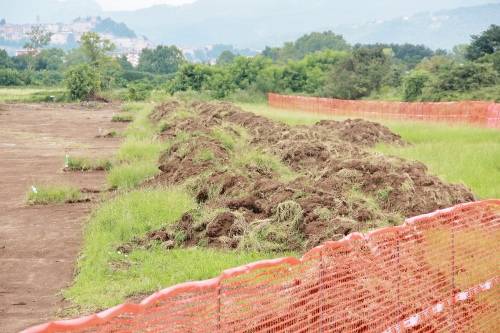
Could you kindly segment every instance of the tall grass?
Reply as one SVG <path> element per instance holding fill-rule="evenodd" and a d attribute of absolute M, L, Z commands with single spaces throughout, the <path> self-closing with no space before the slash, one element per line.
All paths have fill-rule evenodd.
<path fill-rule="evenodd" d="M 385 154 L 396 155 L 411 160 L 417 160 L 426 164 L 429 168 L 430 172 L 450 182 L 462 183 L 471 188 L 474 193 L 480 198 L 500 198 L 500 131 L 464 125 L 439 124 L 410 121 L 373 120 L 380 122 L 402 136 L 410 145 L 402 147 L 398 146 L 380 145 L 375 149 Z M 291 125 L 311 125 L 322 119 L 342 120 L 346 118 L 323 114 L 317 114 L 295 110 L 286 110 L 270 107 L 264 104 L 238 104 L 245 110 Z"/>
<path fill-rule="evenodd" d="M 145 180 L 154 176 L 158 174 L 159 170 L 155 162 L 149 161 L 138 161 L 131 163 L 122 163 L 112 168 L 108 174 L 107 179 L 108 184 L 111 188 L 118 189 L 132 189 L 141 184 Z"/>
<path fill-rule="evenodd" d="M 128 103 L 124 105 L 124 109 L 134 115 L 134 120 L 127 128 L 124 133 L 126 140 L 121 146 L 117 154 L 118 163 L 110 171 L 107 178 L 108 183 L 112 188 L 125 189 L 130 189 L 135 187 L 145 180 L 157 174 L 159 171 L 157 166 L 159 157 L 162 151 L 166 150 L 168 146 L 158 140 L 157 136 L 158 128 L 149 119 L 149 114 L 153 111 L 153 106 L 148 103 Z"/>

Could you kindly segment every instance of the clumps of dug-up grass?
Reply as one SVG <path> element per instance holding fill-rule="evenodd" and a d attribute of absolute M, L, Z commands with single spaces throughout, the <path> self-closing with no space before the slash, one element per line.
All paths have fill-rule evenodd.
<path fill-rule="evenodd" d="M 378 143 L 405 144 L 400 137 L 382 125 L 362 120 L 332 121 L 321 121 L 312 126 L 290 127 L 247 112 L 227 103 L 191 103 L 171 102 L 159 106 L 150 116 L 151 121 L 161 125 L 160 139 L 168 144 L 168 149 L 162 153 L 159 162 L 160 173 L 142 186 L 181 186 L 197 200 L 198 206 L 186 214 L 177 222 L 149 232 L 139 239 L 135 239 L 123 246 L 132 252 L 134 248 L 161 244 L 167 249 L 197 245 L 218 248 L 251 250 L 269 252 L 302 251 L 328 240 L 339 239 L 352 232 L 399 224 L 406 218 L 475 199 L 464 186 L 448 184 L 429 174 L 423 164 L 377 154 L 371 148 Z"/>
<path fill-rule="evenodd" d="M 27 195 L 27 199 L 26 200 L 29 205 L 46 205 L 51 204 L 72 203 L 76 203 L 80 202 L 89 201 L 83 195 L 81 191 L 77 188 L 70 186 L 60 185 L 62 186 L 57 186 L 53 185 L 49 186 L 32 186 Z"/>

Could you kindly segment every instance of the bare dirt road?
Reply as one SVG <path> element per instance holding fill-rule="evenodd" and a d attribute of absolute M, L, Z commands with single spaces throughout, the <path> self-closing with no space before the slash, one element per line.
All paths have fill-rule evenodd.
<path fill-rule="evenodd" d="M 110 122 L 112 115 L 118 109 L 112 106 L 86 107 L 75 105 L 0 105 L 0 332 L 16 332 L 31 325 L 53 319 L 61 305 L 62 298 L 60 293 L 72 280 L 75 264 L 81 245 L 83 225 L 92 207 L 92 203 L 30 207 L 25 205 L 25 195 L 33 184 L 72 184 L 81 188 L 101 189 L 105 188 L 105 174 L 101 172 L 87 173 L 66 173 L 62 171 L 65 154 L 92 156 L 111 156 L 119 144 L 119 139 L 95 138 L 100 133 L 122 129 L 123 125 Z"/>

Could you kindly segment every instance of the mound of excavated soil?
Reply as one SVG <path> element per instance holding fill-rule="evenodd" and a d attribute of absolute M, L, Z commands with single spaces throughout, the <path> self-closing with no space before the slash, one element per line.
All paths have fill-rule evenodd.
<path fill-rule="evenodd" d="M 425 165 L 375 153 L 369 148 L 378 143 L 405 144 L 400 137 L 382 125 L 364 120 L 322 121 L 312 126 L 290 127 L 244 111 L 228 103 L 191 103 L 171 102 L 158 107 L 151 116 L 151 120 L 162 123 L 162 139 L 171 141 L 171 148 L 160 158 L 159 167 L 162 173 L 147 185 L 162 185 L 183 184 L 198 200 L 201 208 L 186 215 L 175 226 L 155 231 L 134 243 L 141 246 L 153 241 L 165 243 L 165 247 L 195 245 L 270 251 L 304 250 L 327 240 L 340 238 L 352 232 L 401 223 L 405 217 L 418 215 L 456 204 L 474 200 L 472 193 L 462 186 L 448 184 L 428 174 Z"/>

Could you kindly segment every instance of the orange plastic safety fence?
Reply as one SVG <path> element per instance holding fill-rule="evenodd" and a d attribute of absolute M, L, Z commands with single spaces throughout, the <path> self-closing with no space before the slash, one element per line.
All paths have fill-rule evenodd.
<path fill-rule="evenodd" d="M 355 233 L 338 242 L 329 242 L 308 252 L 302 259 L 290 258 L 263 261 L 226 271 L 218 278 L 201 282 L 192 282 L 172 287 L 154 294 L 138 305 L 125 304 L 95 315 L 70 321 L 53 322 L 28 329 L 23 333 L 63 332 L 329 332 L 500 332 L 500 199 L 466 204 L 407 220 L 403 226 L 386 228 L 365 234 Z"/>
<path fill-rule="evenodd" d="M 422 102 L 414 102 L 416 103 L 405 102 L 362 101 L 331 99 L 324 98 L 282 95 L 270 93 L 268 96 L 268 102 L 270 106 L 289 109 L 297 109 L 310 112 L 374 118 L 391 119 L 405 119 L 431 121 L 458 122 L 475 124 L 481 126 L 492 128 L 500 128 L 500 104 L 496 103 L 476 101 L 452 102 L 442 102 L 438 103 Z"/>

